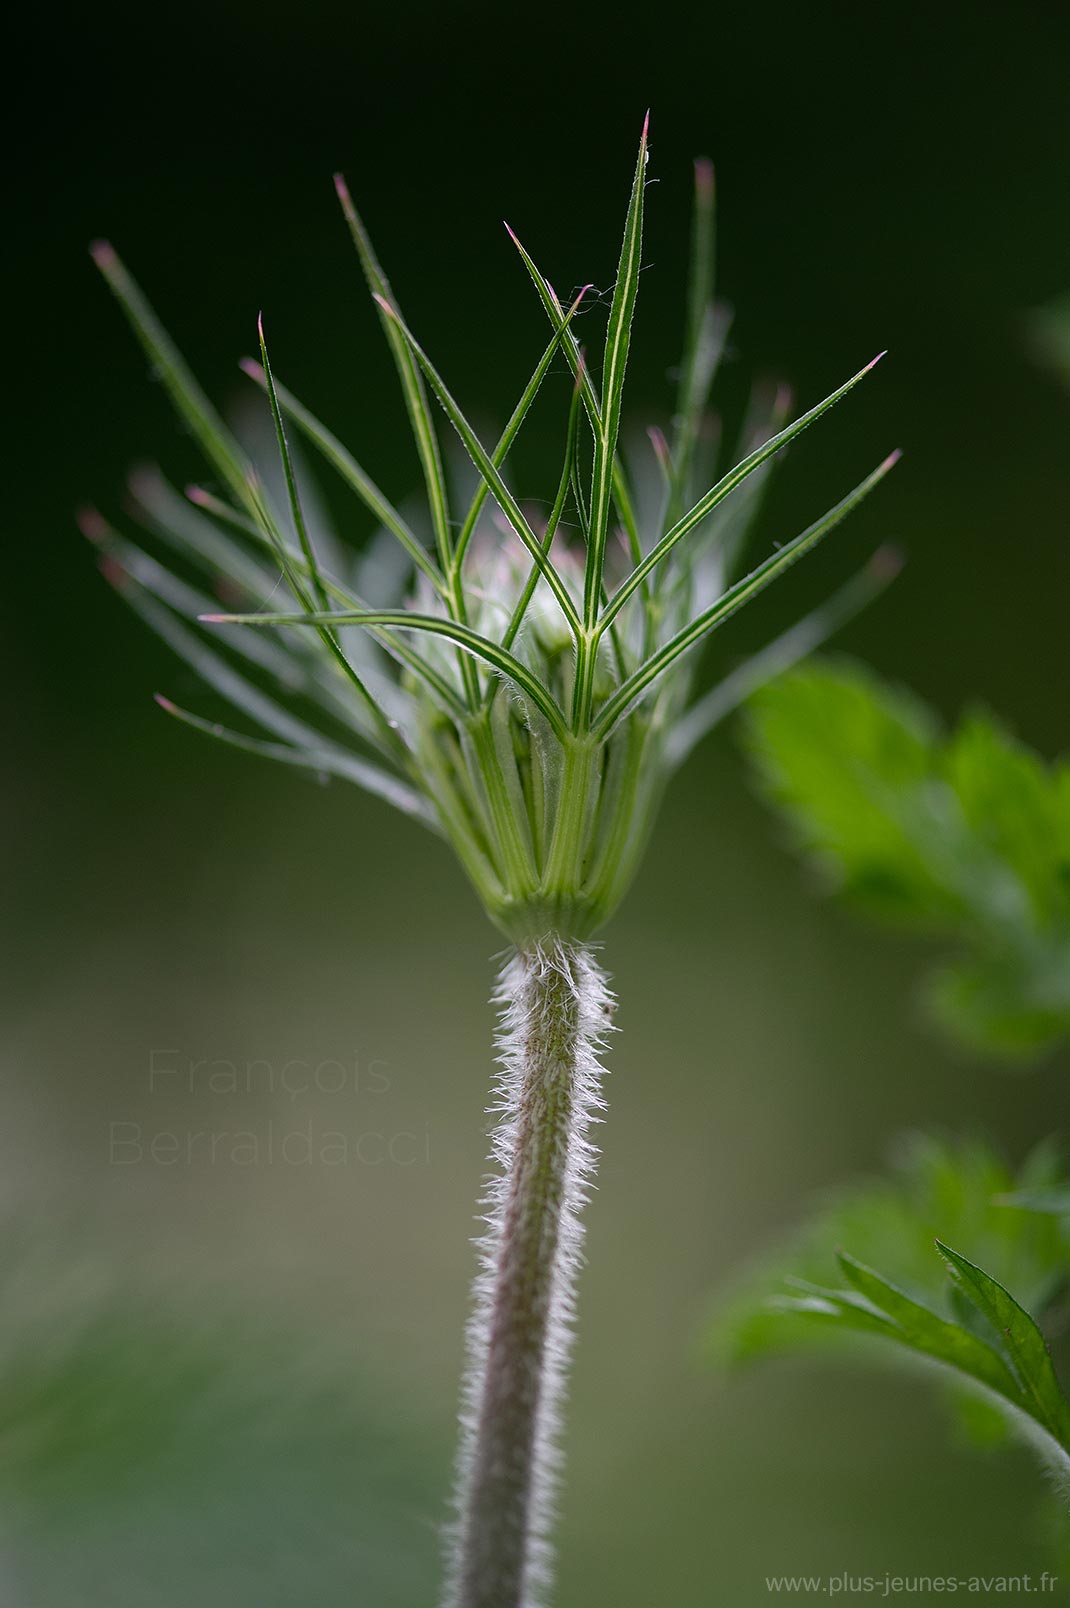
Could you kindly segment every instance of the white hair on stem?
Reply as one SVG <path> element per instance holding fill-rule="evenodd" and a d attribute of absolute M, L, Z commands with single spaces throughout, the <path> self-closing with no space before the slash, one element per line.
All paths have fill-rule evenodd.
<path fill-rule="evenodd" d="M 461 1410 L 462 1434 L 446 1608 L 540 1608 L 551 1580 L 552 1556 L 549 1538 L 562 1459 L 559 1443 L 560 1411 L 574 1332 L 575 1288 L 583 1230 L 580 1213 L 598 1157 L 587 1131 L 604 1107 L 599 1056 L 611 1020 L 612 994 L 590 948 L 555 937 L 511 956 L 502 968 L 495 1000 L 501 1011 L 491 1156 L 495 1169 L 481 1203 L 487 1232 L 481 1237 Z"/>

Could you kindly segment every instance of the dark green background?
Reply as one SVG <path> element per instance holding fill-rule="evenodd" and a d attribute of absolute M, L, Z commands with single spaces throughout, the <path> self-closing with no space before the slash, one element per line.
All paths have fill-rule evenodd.
<path fill-rule="evenodd" d="M 428 1603 L 448 1465 L 489 1054 L 492 934 L 443 849 L 355 791 L 316 787 L 200 743 L 157 714 L 154 689 L 207 709 L 193 683 L 102 585 L 71 517 L 84 499 L 116 511 L 127 464 L 156 454 L 178 478 L 197 467 L 84 251 L 94 235 L 114 240 L 215 396 L 227 397 L 263 307 L 278 369 L 400 498 L 416 478 L 390 368 L 335 206 L 329 175 L 344 168 L 408 315 L 465 403 L 490 424 L 513 402 L 544 339 L 541 316 L 499 220 L 508 217 L 558 286 L 611 283 L 640 119 L 652 107 L 648 241 L 627 416 L 664 421 L 680 325 L 692 155 L 713 155 L 720 185 L 720 286 L 737 310 L 726 396 L 736 408 L 752 373 L 787 376 L 806 406 L 887 346 L 880 371 L 794 453 L 778 479 L 759 540 L 787 537 L 898 444 L 905 460 L 866 511 L 718 643 L 720 666 L 823 594 L 885 538 L 908 550 L 906 574 L 842 643 L 952 713 L 982 699 L 1049 755 L 1067 744 L 1067 599 L 1070 576 L 1070 400 L 1029 355 L 1022 315 L 1070 286 L 1067 84 L 1070 17 L 1060 4 L 651 6 L 640 12 L 433 5 L 259 7 L 224 4 L 39 14 L 18 60 L 24 102 L 8 214 L 18 213 L 4 358 L 18 412 L 6 485 L 14 731 L 9 740 L 4 1205 L 62 1260 L 124 1261 L 188 1315 L 213 1308 L 220 1291 L 257 1326 L 282 1325 L 297 1355 L 370 1402 L 409 1460 L 382 1544 L 391 1592 L 342 1538 L 377 1478 L 384 1437 L 359 1443 L 323 1510 L 314 1550 L 277 1492 L 221 1518 L 250 1546 L 242 1584 L 169 1562 L 144 1490 L 76 1521 L 96 1455 L 50 1519 L 72 1572 L 51 1603 L 137 1601 L 275 1604 L 287 1558 L 315 1602 Z M 605 938 L 622 999 L 600 1186 L 592 1206 L 561 1542 L 561 1606 L 763 1604 L 768 1573 L 1017 1573 L 1051 1561 L 1033 1519 L 1041 1484 L 1024 1453 L 978 1458 L 955 1446 L 926 1387 L 906 1378 L 789 1366 L 724 1383 L 694 1360 L 709 1295 L 820 1187 L 877 1166 L 896 1133 L 915 1124 L 981 1127 L 1015 1154 L 1068 1119 L 1066 1055 L 1025 1076 L 973 1063 L 933 1041 L 913 1002 L 921 954 L 817 901 L 750 792 L 731 733 L 703 749 L 674 788 L 633 894 Z M 148 1132 L 304 1126 L 426 1135 L 431 1160 L 413 1167 L 109 1166 L 108 1124 L 137 1119 Z M 150 1092 L 152 1051 L 182 1060 L 386 1062 L 388 1089 L 301 1099 Z M 88 1532 L 114 1554 L 113 1594 L 97 1595 L 75 1565 Z M 555 444 L 534 434 L 519 459 L 527 491 L 543 492 Z M 170 1521 L 195 1533 L 207 1522 L 196 1460 Z M 319 1504 L 313 1451 L 305 1498 Z"/>

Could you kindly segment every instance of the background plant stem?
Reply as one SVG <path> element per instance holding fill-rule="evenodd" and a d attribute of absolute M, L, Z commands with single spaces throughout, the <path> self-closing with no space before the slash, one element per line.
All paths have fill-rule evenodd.
<path fill-rule="evenodd" d="M 492 1155 L 497 1170 L 484 1201 L 488 1221 L 469 1332 L 469 1367 L 464 1393 L 455 1551 L 448 1602 L 452 1608 L 531 1608 L 543 1599 L 550 1575 L 549 1537 L 556 1467 L 560 1403 L 571 1340 L 571 1321 L 581 1228 L 579 1212 L 597 1155 L 586 1133 L 601 1105 L 599 1050 L 612 1004 L 604 976 L 587 947 L 556 937 L 511 957 L 502 970 L 498 998 L 503 1013 Z"/>

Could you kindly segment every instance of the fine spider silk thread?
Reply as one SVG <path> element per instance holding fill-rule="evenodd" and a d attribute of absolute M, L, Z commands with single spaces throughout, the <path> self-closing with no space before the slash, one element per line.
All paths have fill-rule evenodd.
<path fill-rule="evenodd" d="M 560 1467 L 560 1409 L 574 1328 L 575 1288 L 583 1230 L 581 1213 L 598 1155 L 587 1134 L 603 1109 L 600 1056 L 614 1005 L 605 976 L 588 947 L 554 938 L 506 960 L 494 999 L 501 1013 L 497 1041 L 499 1068 L 494 1089 L 491 1159 L 495 1169 L 480 1205 L 486 1230 L 480 1240 L 461 1412 L 462 1432 L 447 1608 L 535 1608 L 545 1600 L 553 1566 L 549 1539 Z"/>

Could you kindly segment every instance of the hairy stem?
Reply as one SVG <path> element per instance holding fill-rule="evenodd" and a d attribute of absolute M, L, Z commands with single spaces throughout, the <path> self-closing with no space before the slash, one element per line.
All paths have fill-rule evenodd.
<path fill-rule="evenodd" d="M 458 1502 L 448 1608 L 533 1608 L 543 1600 L 550 1576 L 549 1533 L 559 1455 L 556 1439 L 572 1330 L 574 1289 L 582 1231 L 579 1214 L 597 1155 L 586 1130 L 601 1109 L 599 1052 L 609 1019 L 612 996 L 589 948 L 556 937 L 512 956 L 503 967 L 497 999 L 502 1010 L 492 1155 L 496 1169 L 483 1203 L 487 1222 L 469 1332 L 469 1364 L 464 1388 Z"/>

